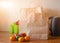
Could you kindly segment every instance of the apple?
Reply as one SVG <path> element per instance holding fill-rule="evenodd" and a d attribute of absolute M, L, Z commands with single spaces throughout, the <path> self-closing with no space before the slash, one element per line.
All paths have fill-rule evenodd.
<path fill-rule="evenodd" d="M 25 38 L 25 41 L 30 41 L 30 37 L 28 36 L 23 37 Z"/>
<path fill-rule="evenodd" d="M 26 33 L 21 33 L 20 35 L 21 37 L 25 37 L 26 35 Z"/>
<path fill-rule="evenodd" d="M 20 42 L 24 42 L 24 37 L 19 37 L 18 40 Z"/>

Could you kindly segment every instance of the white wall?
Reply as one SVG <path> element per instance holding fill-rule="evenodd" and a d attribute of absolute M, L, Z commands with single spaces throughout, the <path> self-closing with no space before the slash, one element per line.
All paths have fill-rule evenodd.
<path fill-rule="evenodd" d="M 48 15 L 51 16 L 60 16 L 60 0 L 42 0 L 42 5 L 46 10 Z"/>
<path fill-rule="evenodd" d="M 60 10 L 60 0 L 43 0 L 42 5 L 44 6 L 42 7 L 53 9 Z"/>
<path fill-rule="evenodd" d="M 10 3 L 11 1 L 12 5 L 13 6 L 5 7 L 5 8 L 1 6 L 1 3 L 0 5 L 0 10 L 1 8 L 0 13 L 0 31 L 8 31 L 9 29 L 9 27 L 10 23 L 14 22 L 18 20 L 19 20 L 21 15 L 20 14 L 20 9 L 23 8 L 28 8 L 41 6 L 41 0 L 0 0 L 0 3 L 1 1 L 8 2 Z M 7 4 L 8 4 L 8 3 L 7 2 Z"/>
<path fill-rule="evenodd" d="M 27 8 L 28 7 L 29 8 L 30 7 L 31 8 L 31 7 L 38 7 L 38 6 L 42 6 L 42 7 L 47 9 L 47 11 L 50 11 L 46 13 L 49 15 L 50 14 L 51 17 L 53 15 L 54 16 L 54 15 L 57 15 L 60 16 L 60 13 L 59 14 L 56 14 L 56 13 L 60 12 L 60 0 L 0 0 L 0 3 L 1 1 L 9 1 L 10 2 L 11 1 L 13 3 L 13 6 L 8 8 L 3 8 L 3 7 L 0 7 L 1 10 L 0 10 L 0 31 L 8 31 L 10 29 L 8 28 L 9 27 L 9 24 L 19 19 L 20 16 L 20 8 Z M 57 12 L 57 11 L 59 11 Z M 49 9 L 49 10 L 48 10 Z M 56 10 L 56 11 L 55 11 Z"/>
<path fill-rule="evenodd" d="M 6 8 L 6 11 L 5 9 L 1 9 L 0 7 L 0 31 L 4 31 L 8 30 L 8 22 L 9 18 L 8 20 L 9 16 L 8 14 L 9 14 Z"/>

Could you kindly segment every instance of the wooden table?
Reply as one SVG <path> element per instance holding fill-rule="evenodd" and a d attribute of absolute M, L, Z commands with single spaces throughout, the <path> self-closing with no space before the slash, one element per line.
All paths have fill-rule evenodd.
<path fill-rule="evenodd" d="M 32 40 L 28 42 L 24 42 L 12 41 L 9 40 L 9 33 L 7 32 L 0 32 L 0 43 L 60 43 L 60 37 L 52 37 L 47 40 Z"/>

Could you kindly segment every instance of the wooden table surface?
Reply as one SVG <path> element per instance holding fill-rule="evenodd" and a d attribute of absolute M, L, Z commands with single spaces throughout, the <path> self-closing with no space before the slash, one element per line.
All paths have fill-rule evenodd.
<path fill-rule="evenodd" d="M 9 33 L 7 32 L 0 32 L 0 43 L 60 43 L 60 37 L 52 37 L 47 40 L 32 40 L 28 42 L 24 42 L 12 41 L 9 40 Z"/>

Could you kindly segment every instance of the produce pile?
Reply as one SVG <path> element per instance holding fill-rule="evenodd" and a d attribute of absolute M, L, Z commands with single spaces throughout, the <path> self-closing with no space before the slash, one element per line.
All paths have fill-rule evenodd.
<path fill-rule="evenodd" d="M 10 36 L 10 40 L 13 41 L 18 41 L 23 42 L 30 41 L 30 37 L 25 34 L 27 33 L 22 33 L 18 35 L 16 34 Z"/>

